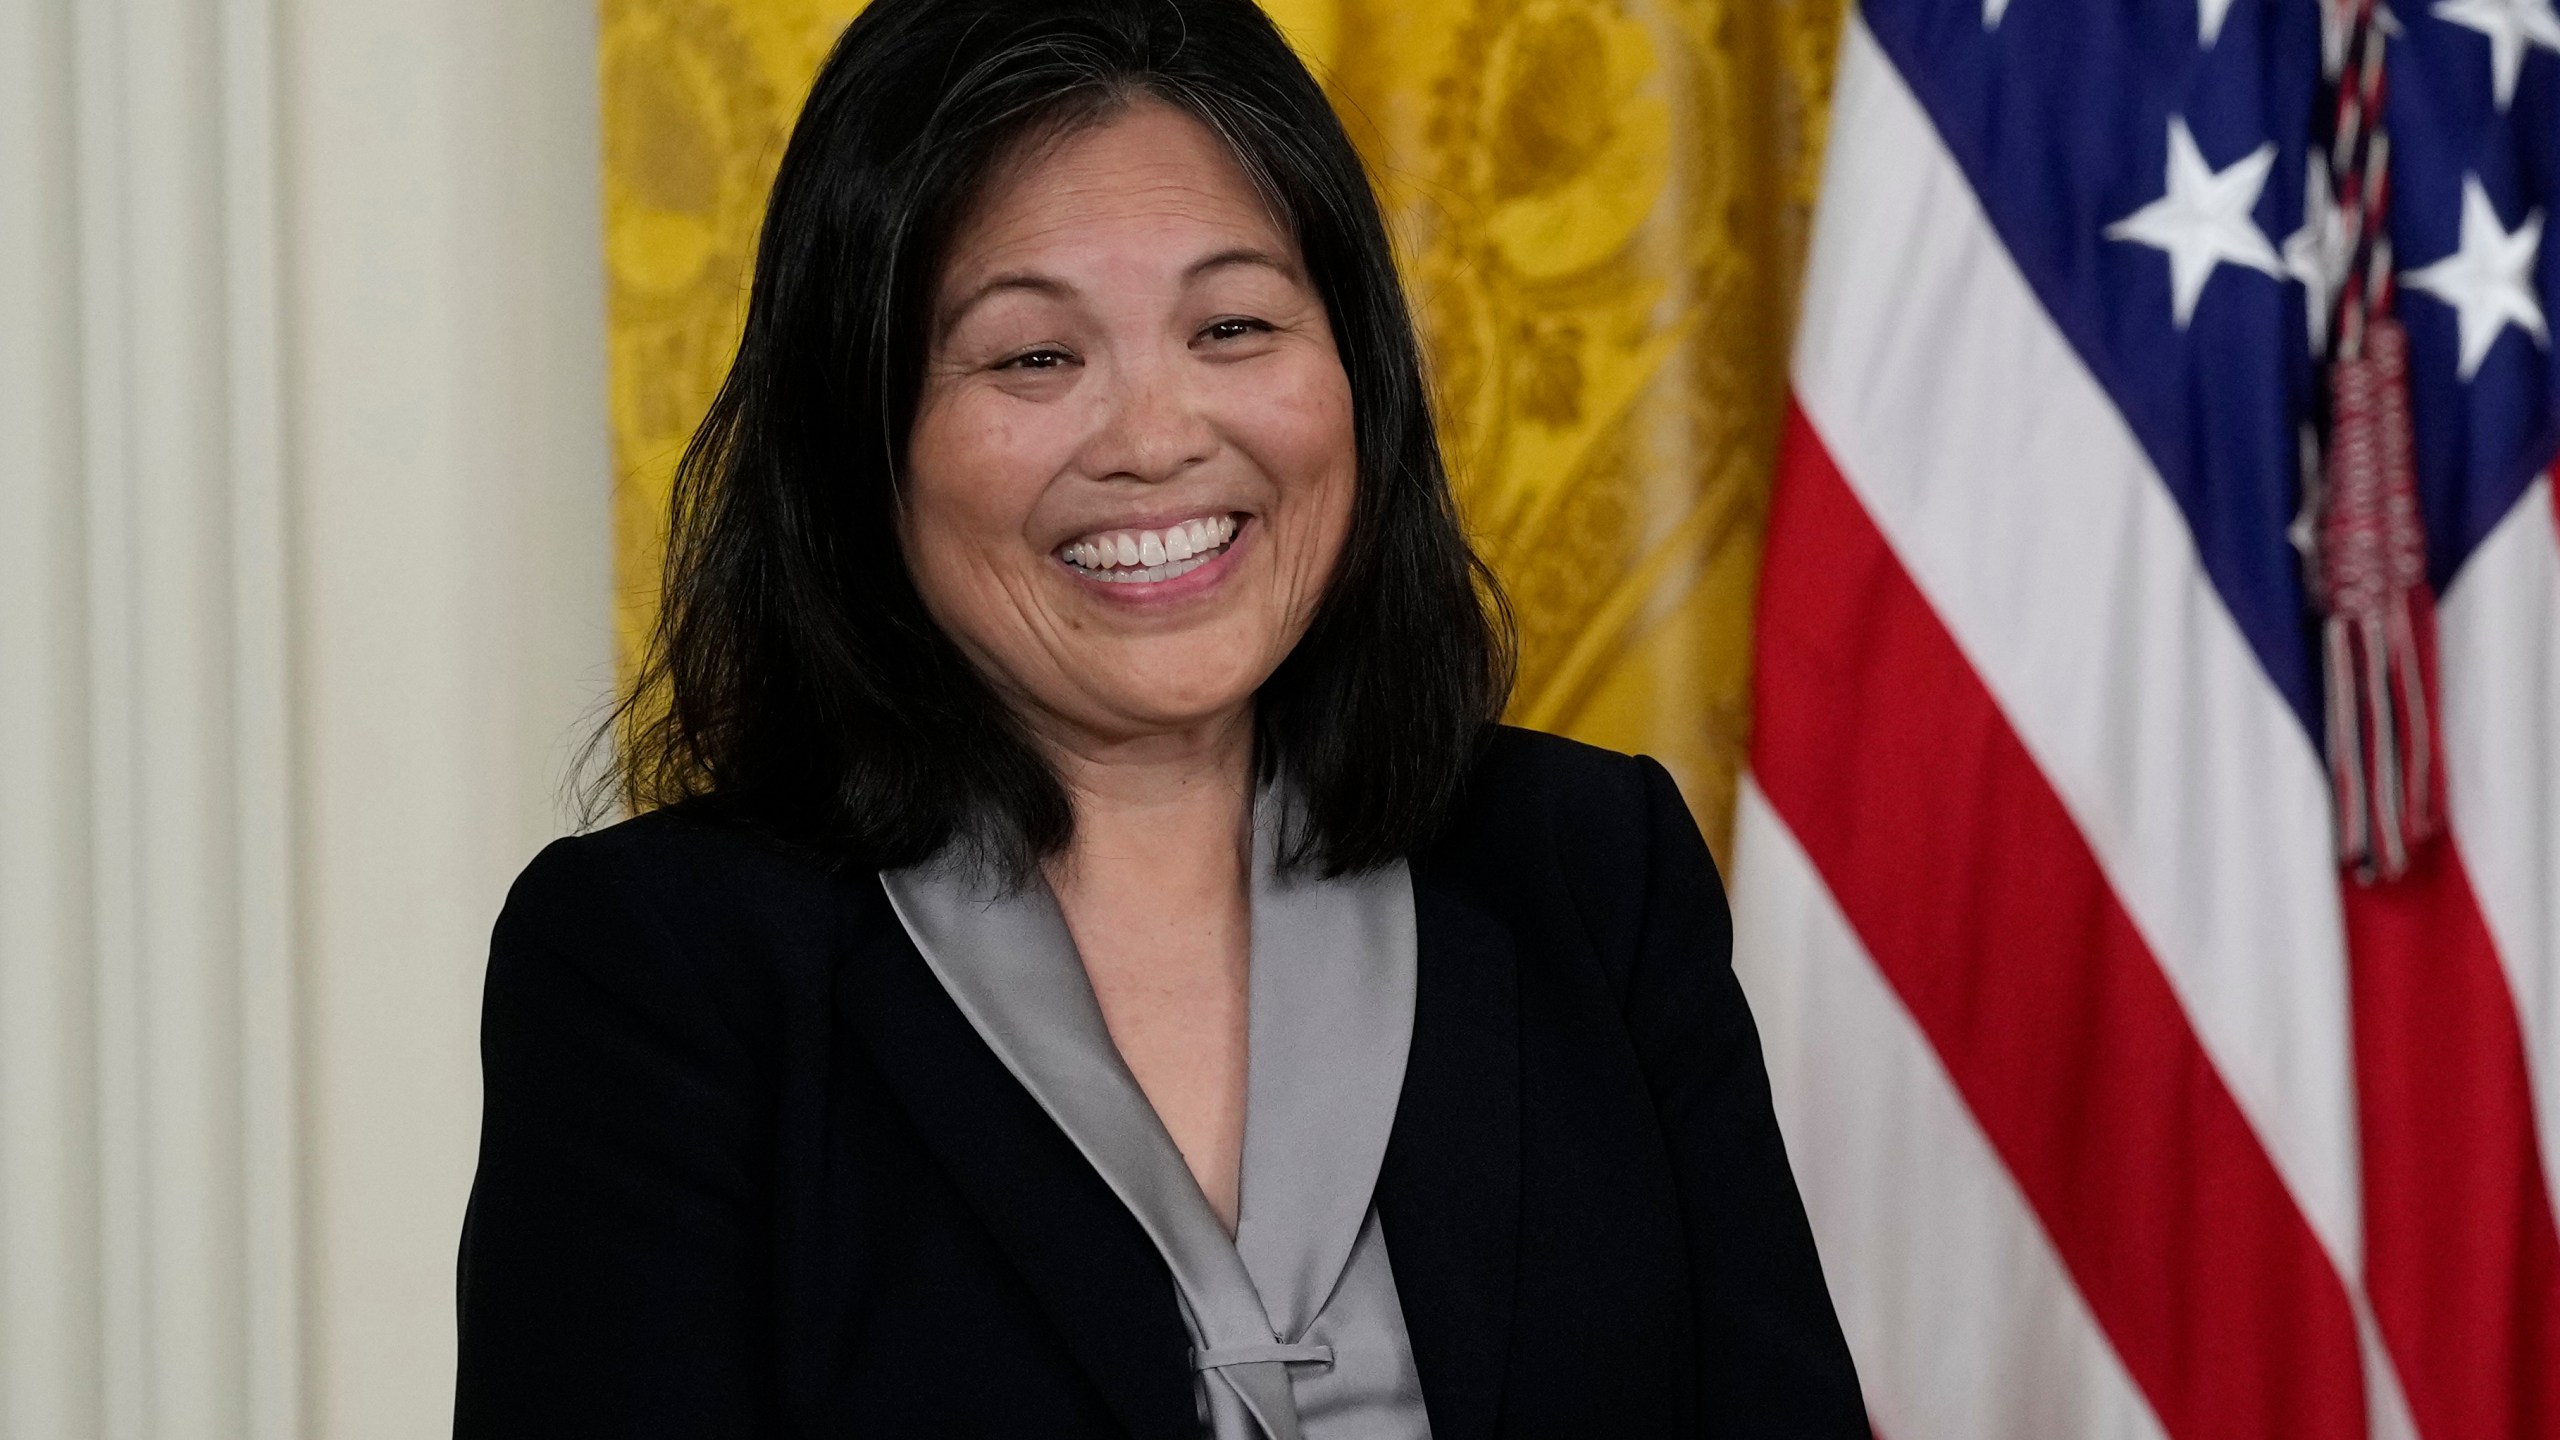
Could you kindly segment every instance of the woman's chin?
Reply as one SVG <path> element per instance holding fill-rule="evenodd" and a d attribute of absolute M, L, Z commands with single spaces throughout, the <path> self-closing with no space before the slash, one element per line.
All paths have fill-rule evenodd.
<path fill-rule="evenodd" d="M 1253 686 L 1186 687 L 1175 689 L 1153 686 L 1135 677 L 1087 700 L 1080 728 L 1106 741 L 1142 741 L 1150 739 L 1204 736 L 1238 720 L 1250 712 Z"/>

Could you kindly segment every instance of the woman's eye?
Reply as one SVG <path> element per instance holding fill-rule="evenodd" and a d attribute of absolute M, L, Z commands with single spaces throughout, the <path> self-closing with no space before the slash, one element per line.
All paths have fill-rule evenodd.
<path fill-rule="evenodd" d="M 1063 351 L 1052 349 L 1039 349 L 1014 356 L 1000 362 L 995 368 L 1043 371 L 1059 368 L 1072 362 L 1073 357 Z"/>
<path fill-rule="evenodd" d="M 1272 327 L 1264 321 L 1241 317 L 1232 317 L 1211 322 L 1202 332 L 1203 338 L 1222 341 L 1236 339 L 1251 334 L 1268 332 Z"/>

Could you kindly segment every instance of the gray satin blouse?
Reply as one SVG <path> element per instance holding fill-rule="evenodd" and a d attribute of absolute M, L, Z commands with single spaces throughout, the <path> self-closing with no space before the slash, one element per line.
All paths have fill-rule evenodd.
<path fill-rule="evenodd" d="M 1218 1440 L 1422 1440 L 1430 1434 L 1382 1229 L 1371 1200 L 1403 1080 L 1412 1028 L 1416 957 L 1411 877 L 1404 866 L 1329 881 L 1283 879 L 1274 865 L 1278 811 L 1268 795 L 1257 805 L 1251 907 L 1247 1098 L 1237 1235 L 1231 1241 L 1113 1043 L 1062 915 L 1045 884 L 1009 894 L 949 863 L 881 874 L 895 913 L 963 1014 L 1134 1214 L 1168 1263 L 1193 1347 L 1191 1359 L 1204 1433 Z"/>

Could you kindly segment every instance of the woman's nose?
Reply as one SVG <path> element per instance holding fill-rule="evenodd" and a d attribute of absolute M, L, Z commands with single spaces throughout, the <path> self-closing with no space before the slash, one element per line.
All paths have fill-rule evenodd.
<path fill-rule="evenodd" d="M 1149 359 L 1113 367 L 1107 382 L 1111 387 L 1083 457 L 1086 472 L 1099 479 L 1130 478 L 1152 484 L 1171 479 L 1209 458 L 1216 446 L 1215 432 L 1204 413 L 1197 387 L 1189 383 L 1182 360 Z"/>

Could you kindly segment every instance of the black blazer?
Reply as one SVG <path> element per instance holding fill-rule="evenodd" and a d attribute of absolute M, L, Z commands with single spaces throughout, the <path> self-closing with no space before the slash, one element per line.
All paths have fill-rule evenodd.
<path fill-rule="evenodd" d="M 1198 1440 L 1173 1281 L 1141 1228 L 945 997 L 867 872 L 839 872 L 679 808 L 551 845 L 519 879 L 495 930 L 482 1027 L 486 1104 L 479 1169 L 461 1241 L 458 1437 L 1101 1437 Z M 1730 917 L 1711 859 L 1669 776 L 1655 763 L 1508 729 L 1489 746 L 1444 834 L 1412 863 L 1419 932 L 1418 1004 L 1407 1076 L 1376 1196 L 1435 1437 L 1868 1437 L 1858 1389 L 1776 1128 L 1756 1033 L 1729 965 Z"/>

